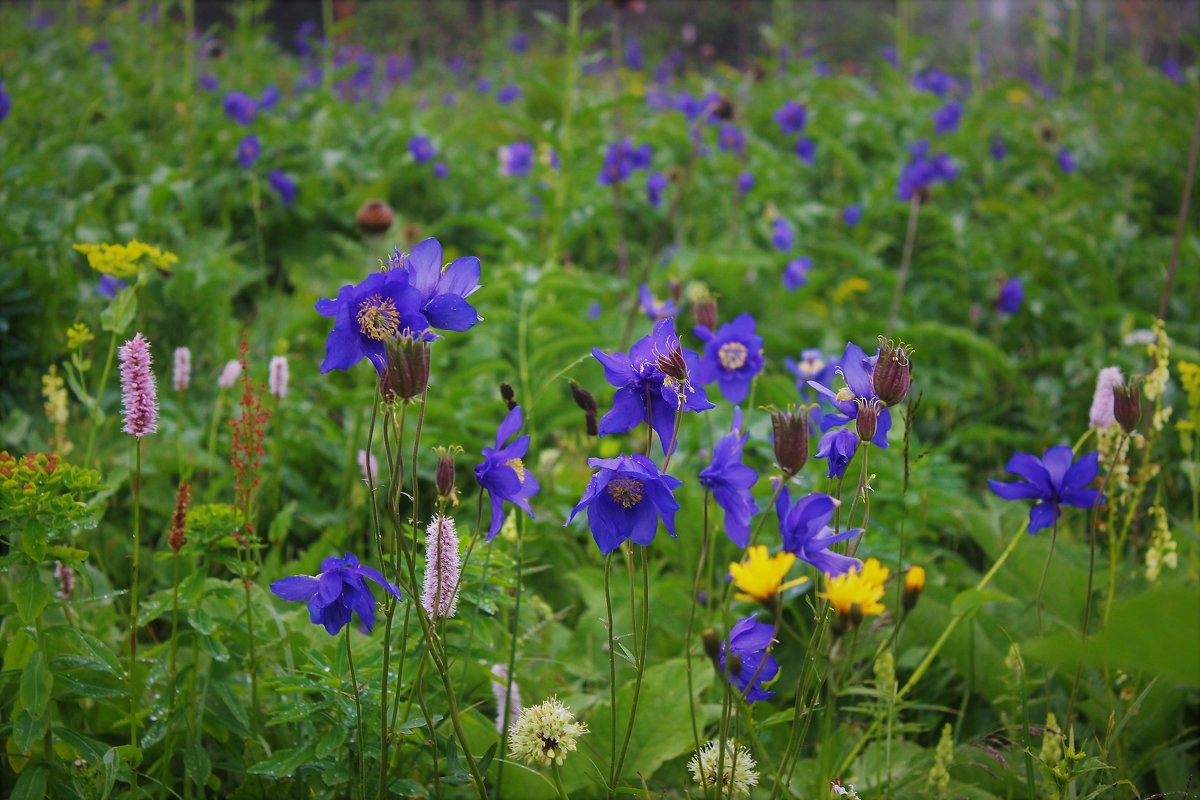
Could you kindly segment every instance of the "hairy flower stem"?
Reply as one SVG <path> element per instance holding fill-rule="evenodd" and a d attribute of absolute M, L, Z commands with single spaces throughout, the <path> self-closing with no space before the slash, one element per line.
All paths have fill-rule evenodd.
<path fill-rule="evenodd" d="M 886 332 L 889 337 L 895 327 L 911 262 L 914 245 L 920 206 L 920 198 L 919 193 L 914 192 L 910 202 L 910 206 L 901 264 L 891 305 Z"/>
<path fill-rule="evenodd" d="M 1044 635 L 1044 626 L 1042 617 L 1043 601 L 1043 594 L 1055 548 L 1058 529 L 1058 521 L 1056 517 L 1052 530 L 1048 555 L 1044 566 L 1036 597 L 1036 607 L 1037 617 L 1040 635 Z"/>
<path fill-rule="evenodd" d="M 140 692 L 137 674 L 137 626 L 139 583 L 140 523 L 140 502 L 142 455 L 142 439 L 138 436 L 135 440 L 135 468 L 133 482 L 133 537 L 131 571 L 129 648 L 130 652 L 129 677 L 130 691 L 130 743 L 133 748 L 138 748 L 138 737 L 137 714 L 140 706 L 139 697 Z M 137 796 L 137 767 L 130 766 L 132 795 Z"/>
<path fill-rule="evenodd" d="M 358 779 L 359 798 L 365 797 L 366 792 L 365 777 L 365 760 L 364 755 L 365 743 L 359 685 L 357 680 L 351 645 L 351 625 L 344 626 L 346 651 L 351 679 L 355 705 L 358 742 L 357 751 Z"/>
<path fill-rule="evenodd" d="M 709 541 L 709 501 L 711 493 L 706 487 L 703 502 L 703 526 L 702 539 L 697 564 L 691 599 L 688 624 L 685 642 L 685 653 L 690 717 L 696 751 L 699 751 L 703 743 L 700 736 L 700 729 L 697 721 L 695 693 L 693 686 L 692 661 L 692 649 L 696 609 Z"/>
<path fill-rule="evenodd" d="M 388 686 L 390 678 L 390 667 L 391 635 L 394 614 L 397 603 L 396 599 L 385 593 L 385 630 L 383 646 L 383 663 L 381 677 L 380 716 L 380 769 L 378 793 L 381 800 L 387 796 L 388 752 L 391 737 L 387 714 L 388 708 Z M 380 391 L 377 384 L 368 431 L 366 452 L 367 478 L 373 528 L 380 565 L 386 569 L 387 564 L 384 551 L 384 539 L 379 519 L 377 502 L 375 496 L 375 478 L 373 470 L 370 468 L 375 428 L 380 404 Z"/>
<path fill-rule="evenodd" d="M 518 515 L 517 528 L 516 591 L 514 601 L 512 625 L 510 633 L 510 647 L 507 665 L 507 679 L 501 739 L 502 746 L 507 740 L 511 718 L 514 675 L 517 647 L 519 639 L 519 618 L 522 594 L 524 518 Z M 497 769 L 497 797 L 501 797 L 503 773 L 505 759 L 500 759 Z M 481 521 L 481 515 L 477 521 L 477 530 Z M 480 502 L 480 513 L 482 510 L 482 492 Z"/>

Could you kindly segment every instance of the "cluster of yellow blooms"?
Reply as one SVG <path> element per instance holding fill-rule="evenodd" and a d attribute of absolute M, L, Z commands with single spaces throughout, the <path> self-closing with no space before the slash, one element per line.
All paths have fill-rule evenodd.
<path fill-rule="evenodd" d="M 858 569 L 852 569 L 840 576 L 827 578 L 826 585 L 826 592 L 819 596 L 828 600 L 841 617 L 861 620 L 863 617 L 882 614 L 885 608 L 881 602 L 884 592 L 884 585 L 891 572 L 876 559 L 870 558 Z"/>
<path fill-rule="evenodd" d="M 128 278 L 136 275 L 148 266 L 163 270 L 169 270 L 172 265 L 178 263 L 178 257 L 173 253 L 132 239 L 128 244 L 92 244 L 78 243 L 73 246 L 75 250 L 85 254 L 91 267 L 101 273 L 116 278 Z"/>

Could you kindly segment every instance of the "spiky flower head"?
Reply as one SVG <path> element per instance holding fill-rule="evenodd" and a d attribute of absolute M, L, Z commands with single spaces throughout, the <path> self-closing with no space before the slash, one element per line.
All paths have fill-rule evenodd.
<path fill-rule="evenodd" d="M 287 358 L 283 356 L 276 356 L 271 359 L 269 366 L 269 393 L 276 398 L 281 399 L 285 397 L 288 391 L 289 369 Z"/>
<path fill-rule="evenodd" d="M 729 564 L 729 571 L 735 586 L 740 591 L 735 594 L 736 599 L 769 604 L 783 591 L 807 582 L 808 578 L 802 577 L 785 582 L 784 578 L 797 559 L 795 555 L 785 551 L 770 556 L 766 545 L 757 545 L 749 548 L 743 561 Z"/>
<path fill-rule="evenodd" d="M 124 420 L 123 431 L 138 438 L 157 432 L 158 408 L 154 375 L 151 370 L 151 356 L 148 342 L 140 332 L 121 347 L 119 353 Z"/>
<path fill-rule="evenodd" d="M 688 766 L 696 783 L 702 787 L 719 787 L 717 793 L 733 797 L 749 796 L 752 787 L 757 785 L 759 779 L 756 762 L 746 748 L 738 746 L 733 740 L 726 740 L 723 747 L 717 741 L 711 741 L 702 746 L 690 760 Z"/>
<path fill-rule="evenodd" d="M 573 712 L 554 697 L 538 705 L 524 709 L 514 725 L 510 729 L 508 740 L 510 754 L 532 765 L 550 766 L 553 762 L 561 767 L 567 754 L 576 750 L 578 737 L 588 733 L 587 725 L 576 720 Z"/>
<path fill-rule="evenodd" d="M 1100 428 L 1105 428 L 1113 424 L 1116 420 L 1114 413 L 1114 389 L 1123 385 L 1123 376 L 1120 368 L 1115 366 L 1101 369 L 1098 375 L 1093 398 L 1089 414 L 1089 423 L 1091 427 Z"/>
<path fill-rule="evenodd" d="M 431 619 L 452 617 L 456 614 L 461 567 L 459 557 L 459 542 L 454 518 L 435 514 L 428 526 L 425 550 L 426 559 L 422 599 L 422 606 Z"/>
<path fill-rule="evenodd" d="M 191 356 L 190 349 L 184 345 L 175 349 L 173 356 L 173 386 L 175 390 L 181 392 L 186 391 L 190 383 L 191 371 Z"/>

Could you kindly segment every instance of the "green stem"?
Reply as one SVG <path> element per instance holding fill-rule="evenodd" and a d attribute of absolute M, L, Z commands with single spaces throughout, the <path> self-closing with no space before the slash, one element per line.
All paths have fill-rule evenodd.
<path fill-rule="evenodd" d="M 137 712 L 140 706 L 139 697 L 140 693 L 137 675 L 137 629 L 139 582 L 140 524 L 140 501 L 142 454 L 142 439 L 138 436 L 135 440 L 135 467 L 133 487 L 133 533 L 130 606 L 130 663 L 129 672 L 130 694 L 130 744 L 135 750 L 138 746 Z M 131 776 L 132 796 L 137 797 L 137 769 L 131 766 Z"/>
<path fill-rule="evenodd" d="M 570 800 L 563 783 L 561 773 L 561 768 L 556 761 L 552 763 L 552 771 L 554 782 L 558 795 L 561 800 Z"/>
<path fill-rule="evenodd" d="M 177 674 L 178 599 L 179 571 L 179 556 L 177 552 L 172 557 L 172 614 L 169 662 L 168 710 L 166 718 L 167 729 L 163 760 L 163 771 L 161 796 L 165 798 L 167 791 L 167 782 L 170 778 L 170 763 L 174 753 L 174 719 L 176 704 Z"/>
<path fill-rule="evenodd" d="M 214 407 L 209 433 L 207 451 L 207 459 L 205 465 L 205 474 L 211 474 L 212 469 L 212 465 L 215 459 L 215 455 L 218 430 L 223 410 L 223 404 L 225 393 L 225 388 L 219 388 Z"/>
<path fill-rule="evenodd" d="M 364 757 L 365 743 L 360 695 L 352 651 L 350 636 L 352 625 L 344 625 L 346 650 L 355 704 L 358 742 L 357 751 L 359 791 L 359 797 L 365 797 L 366 792 L 365 779 L 365 761 Z"/>
<path fill-rule="evenodd" d="M 546 256 L 547 262 L 558 262 L 562 236 L 562 230 L 566 212 L 568 192 L 568 180 L 571 173 L 567 168 L 566 160 L 571 153 L 574 101 L 578 76 L 579 47 L 582 10 L 579 0 L 570 0 L 568 14 L 563 93 L 557 152 L 560 160 L 560 166 L 556 178 L 554 223 L 551 227 Z"/>
<path fill-rule="evenodd" d="M 523 541 L 524 519 L 518 516 L 518 528 L 516 570 L 516 591 L 510 637 L 510 649 L 507 665 L 505 698 L 501 736 L 501 747 L 507 740 L 512 708 L 513 678 L 515 667 L 516 654 L 519 637 L 519 617 L 522 594 L 523 550 Z M 500 759 L 497 769 L 497 796 L 502 798 L 503 775 L 505 759 Z M 480 513 L 483 506 L 481 500 Z"/>
<path fill-rule="evenodd" d="M 1078 54 L 1082 8 L 1082 0 L 1073 0 L 1068 23 L 1068 50 L 1066 62 L 1064 66 L 1063 89 L 1064 95 L 1072 89 Z"/>
<path fill-rule="evenodd" d="M 610 672 L 610 694 L 611 740 L 609 780 L 609 789 L 608 793 L 610 800 L 615 796 L 613 789 L 616 785 L 615 770 L 618 748 L 617 742 L 618 712 L 616 672 L 616 659 L 614 629 L 615 622 L 613 612 L 611 585 L 611 572 L 612 550 L 606 555 L 604 577 L 607 623 L 608 647 Z"/>
<path fill-rule="evenodd" d="M 697 602 L 709 542 L 709 517 L 708 513 L 710 492 L 706 487 L 703 503 L 703 528 L 701 545 L 694 580 L 685 645 L 685 652 L 690 716 L 696 750 L 699 751 L 701 747 L 700 729 L 697 722 L 696 701 L 693 685 L 692 664 L 692 646 Z"/>
<path fill-rule="evenodd" d="M 97 387 L 91 399 L 90 420 L 88 436 L 83 463 L 85 467 L 90 466 L 95 443 L 96 433 L 102 414 L 102 404 L 109 374 L 114 360 L 118 335 L 116 331 L 113 331 L 110 338 L 110 343 L 104 366 L 101 372 Z"/>
<path fill-rule="evenodd" d="M 635 609 L 631 605 L 631 614 L 634 624 L 634 641 L 636 660 L 635 667 L 636 671 L 633 694 L 628 722 L 614 772 L 614 781 L 620 781 L 622 769 L 634 728 L 644 673 L 649 635 L 649 598 L 648 555 L 646 547 L 641 547 L 642 600 L 640 625 L 638 624 Z M 632 576 L 632 554 L 629 561 Z M 640 626 L 640 637 L 637 633 Z"/>
<path fill-rule="evenodd" d="M 919 192 L 914 192 L 910 200 L 910 206 L 902 258 L 889 314 L 886 332 L 890 336 L 896 324 L 913 253 L 921 200 Z"/>

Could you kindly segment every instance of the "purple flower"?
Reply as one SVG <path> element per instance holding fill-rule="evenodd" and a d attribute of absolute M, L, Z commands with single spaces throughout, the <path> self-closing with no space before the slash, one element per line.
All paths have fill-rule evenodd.
<path fill-rule="evenodd" d="M 955 78 L 946 73 L 936 69 L 931 69 L 913 78 L 912 86 L 919 90 L 933 93 L 940 97 L 944 97 L 959 86 Z"/>
<path fill-rule="evenodd" d="M 647 422 L 658 435 L 664 455 L 672 449 L 676 413 L 686 411 L 699 412 L 713 408 L 703 389 L 690 379 L 699 359 L 695 352 L 683 349 L 675 333 L 673 317 L 656 322 L 652 334 L 634 343 L 627 354 L 618 352 L 610 354 L 593 347 L 592 354 L 603 366 L 606 380 L 617 389 L 611 410 L 599 421 L 599 435 L 607 435 L 625 432 Z"/>
<path fill-rule="evenodd" d="M 798 157 L 806 164 L 810 166 L 815 163 L 815 141 L 806 137 L 800 137 L 795 144 L 795 151 Z"/>
<path fill-rule="evenodd" d="M 323 625 L 330 635 L 337 635 L 351 620 L 352 613 L 358 614 L 361 632 L 370 633 L 375 618 L 376 600 L 363 579 L 371 580 L 399 599 L 399 589 L 375 569 L 361 565 L 354 555 L 347 553 L 343 558 L 331 557 L 325 559 L 317 576 L 302 575 L 289 577 L 273 582 L 269 587 L 275 595 L 285 600 L 307 602 L 311 621 Z"/>
<path fill-rule="evenodd" d="M 249 126 L 256 115 L 258 105 L 256 100 L 250 96 L 240 91 L 232 91 L 226 94 L 224 101 L 224 111 L 226 115 L 242 126 Z"/>
<path fill-rule="evenodd" d="M 631 70 L 640 70 L 644 69 L 644 61 L 641 44 L 639 39 L 632 37 L 626 40 L 624 50 L 624 63 L 627 68 Z"/>
<path fill-rule="evenodd" d="M 523 177 L 531 171 L 533 164 L 533 148 L 528 142 L 519 141 L 509 145 L 501 146 L 498 151 L 501 174 L 510 177 Z"/>
<path fill-rule="evenodd" d="M 220 82 L 217 76 L 211 73 L 203 73 L 198 79 L 198 83 L 201 88 L 210 92 L 215 92 L 219 90 Z"/>
<path fill-rule="evenodd" d="M 807 114 L 805 106 L 790 100 L 784 103 L 774 114 L 774 118 L 783 134 L 788 135 L 803 133 L 807 119 Z"/>
<path fill-rule="evenodd" d="M 746 143 L 744 133 L 737 127 L 731 124 L 727 124 L 721 126 L 718 137 L 718 146 L 720 150 L 740 154 L 744 152 Z"/>
<path fill-rule="evenodd" d="M 502 105 L 511 104 L 520 98 L 522 93 L 519 87 L 514 84 L 507 84 L 499 89 L 496 95 L 496 101 Z"/>
<path fill-rule="evenodd" d="M 935 126 L 935 132 L 940 135 L 952 133 L 957 129 L 960 123 L 963 111 L 961 104 L 956 101 L 952 101 L 931 113 Z"/>
<path fill-rule="evenodd" d="M 486 95 L 491 92 L 493 85 L 492 79 L 484 76 L 478 78 L 475 84 L 475 88 L 478 93 Z"/>
<path fill-rule="evenodd" d="M 743 171 L 738 176 L 736 185 L 739 196 L 744 196 L 752 190 L 755 184 L 755 177 L 750 171 Z"/>
<path fill-rule="evenodd" d="M 528 50 L 530 41 L 528 34 L 521 32 L 517 32 L 511 36 L 508 42 L 508 47 L 513 53 L 522 54 Z"/>
<path fill-rule="evenodd" d="M 317 31 L 317 23 L 310 19 L 302 22 L 296 31 L 293 37 L 293 46 L 300 55 L 307 55 L 311 53 L 313 49 L 312 44 Z"/>
<path fill-rule="evenodd" d="M 484 459 L 475 469 L 476 479 L 482 489 L 488 493 L 491 509 L 490 521 L 486 541 L 491 541 L 501 529 L 504 519 L 503 502 L 512 503 L 534 518 L 527 499 L 539 493 L 540 487 L 538 480 L 525 466 L 523 460 L 529 448 L 530 437 L 525 434 L 506 446 L 506 441 L 519 431 L 523 424 L 523 416 L 519 405 L 515 405 L 498 428 L 494 447 L 485 447 L 482 452 Z"/>
<path fill-rule="evenodd" d="M 251 168 L 256 162 L 261 152 L 261 148 L 259 140 L 257 136 L 253 134 L 247 134 L 238 144 L 237 154 L 240 165 L 245 169 Z"/>
<path fill-rule="evenodd" d="M 1076 161 L 1072 153 L 1065 146 L 1058 150 L 1056 157 L 1057 162 L 1061 170 L 1067 174 L 1073 173 L 1076 169 Z"/>
<path fill-rule="evenodd" d="M 944 153 L 930 156 L 928 142 L 923 140 L 915 143 L 909 147 L 910 159 L 900 176 L 897 193 L 900 200 L 909 201 L 914 195 L 926 190 L 935 183 L 951 180 L 956 176 L 957 172 L 950 157 Z"/>
<path fill-rule="evenodd" d="M 679 313 L 678 307 L 674 301 L 670 299 L 659 301 L 652 294 L 647 284 L 642 283 L 639 288 L 639 304 L 642 310 L 651 322 L 656 322 L 660 320 L 675 316 Z"/>
<path fill-rule="evenodd" d="M 1019 310 L 1024 298 L 1023 280 L 1017 276 L 1005 281 L 1001 286 L 995 301 L 995 305 L 1000 314 L 1015 315 Z"/>
<path fill-rule="evenodd" d="M 411 78 L 414 64 L 411 55 L 400 56 L 394 53 L 388 55 L 385 64 L 385 80 L 393 86 L 400 84 L 407 84 Z"/>
<path fill-rule="evenodd" d="M 815 399 L 809 382 L 815 382 L 826 387 L 831 387 L 833 379 L 837 372 L 838 363 L 835 356 L 826 356 L 820 349 L 807 349 L 801 352 L 801 358 L 798 362 L 790 358 L 785 358 L 785 365 L 791 372 L 797 376 L 796 388 L 806 400 Z"/>
<path fill-rule="evenodd" d="M 262 110 L 269 110 L 278 104 L 282 98 L 282 94 L 277 87 L 272 85 L 266 87 L 263 91 L 258 101 L 258 107 Z"/>
<path fill-rule="evenodd" d="M 861 220 L 862 214 L 861 206 L 856 203 L 852 203 L 844 208 L 841 215 L 842 222 L 848 227 L 854 227 L 858 225 Z"/>
<path fill-rule="evenodd" d="M 408 142 L 408 149 L 414 161 L 419 164 L 432 160 L 438 153 L 428 138 L 424 136 L 412 136 Z"/>
<path fill-rule="evenodd" d="M 990 152 L 995 161 L 1002 161 L 1007 155 L 1007 148 L 1003 138 L 998 134 L 994 134 L 991 141 Z"/>
<path fill-rule="evenodd" d="M 282 171 L 277 169 L 272 169 L 268 176 L 268 183 L 273 190 L 278 194 L 284 206 L 290 207 L 297 193 L 297 187 L 292 178 Z"/>
<path fill-rule="evenodd" d="M 425 570 L 423 580 L 421 604 L 430 619 L 453 617 L 456 613 L 461 580 L 461 565 L 459 557 L 459 542 L 454 517 L 437 515 L 431 519 L 426 530 L 425 553 Z"/>
<path fill-rule="evenodd" d="M 158 406 L 155 381 L 151 366 L 152 360 L 148 342 L 139 332 L 119 349 L 120 377 L 124 418 L 123 431 L 139 439 L 157 431 Z"/>
<path fill-rule="evenodd" d="M 881 58 L 895 69 L 899 69 L 899 59 L 897 51 L 894 47 L 888 46 L 884 46 L 879 49 L 879 54 Z"/>
<path fill-rule="evenodd" d="M 661 205 L 662 195 L 668 185 L 668 181 L 665 175 L 661 173 L 653 173 L 646 179 L 646 189 L 648 202 L 653 206 L 657 208 Z"/>
<path fill-rule="evenodd" d="M 402 254 L 397 247 L 388 261 L 390 271 L 401 271 L 408 275 L 409 282 L 418 292 L 421 312 L 432 328 L 460 332 L 468 330 L 483 319 L 466 299 L 480 288 L 481 263 L 476 256 L 459 257 L 443 269 L 443 249 L 437 238 L 428 238 L 417 244 L 409 254 Z"/>
<path fill-rule="evenodd" d="M 872 381 L 876 357 L 867 357 L 864 351 L 856 345 L 848 342 L 840 362 L 839 370 L 847 385 L 837 392 L 815 381 L 809 381 L 809 386 L 827 398 L 837 410 L 823 416 L 821 427 L 827 431 L 856 419 L 860 405 L 877 400 Z M 885 407 L 879 410 L 876 431 L 871 442 L 884 450 L 888 447 L 887 436 L 892 424 L 890 410 Z"/>
<path fill-rule="evenodd" d="M 1185 84 L 1185 79 L 1179 63 L 1175 58 L 1168 57 L 1163 60 L 1161 67 L 1162 74 L 1175 83 L 1181 85 Z"/>
<path fill-rule="evenodd" d="M 699 482 L 712 492 L 715 500 L 724 513 L 725 530 L 731 541 L 741 549 L 749 545 L 751 517 L 760 510 L 753 497 L 751 490 L 759 475 L 754 469 L 742 463 L 744 445 L 749 435 L 742 433 L 742 416 L 740 408 L 735 408 L 730 432 L 716 442 L 710 464 L 699 472 Z"/>
<path fill-rule="evenodd" d="M 125 288 L 128 284 L 124 280 L 107 275 L 101 275 L 97 287 L 97 294 L 100 296 L 110 300 L 115 298 L 116 294 Z"/>
<path fill-rule="evenodd" d="M 595 321 L 602 315 L 602 304 L 597 300 L 593 300 L 589 305 L 587 315 L 590 320 Z"/>
<path fill-rule="evenodd" d="M 786 218 L 781 216 L 775 218 L 773 224 L 772 239 L 771 239 L 773 246 L 779 250 L 786 252 L 791 250 L 794 245 L 794 231 L 792 226 Z"/>
<path fill-rule="evenodd" d="M 862 563 L 858 560 L 832 552 L 828 549 L 831 545 L 852 538 L 860 533 L 862 529 L 852 529 L 835 534 L 829 526 L 838 502 L 826 494 L 814 493 L 800 499 L 792 507 L 789 492 L 786 486 L 780 491 L 776 504 L 776 508 L 784 549 L 831 576 L 837 576 Z"/>
<path fill-rule="evenodd" d="M 827 468 L 827 478 L 842 478 L 848 465 L 856 452 L 859 442 L 857 434 L 847 428 L 839 428 L 825 432 L 819 442 L 816 457 L 822 459 L 828 459 Z"/>
<path fill-rule="evenodd" d="M 12 105 L 11 97 L 7 91 L 3 79 L 0 79 L 0 121 L 3 121 L 10 113 Z"/>
<path fill-rule="evenodd" d="M 719 327 L 715 333 L 703 326 L 696 326 L 694 332 L 697 337 L 705 341 L 704 351 L 693 374 L 693 380 L 702 385 L 717 382 L 722 394 L 729 403 L 739 404 L 746 398 L 752 380 L 763 368 L 764 362 L 762 354 L 763 340 L 756 333 L 756 322 L 749 313 L 743 313 L 733 320 Z"/>
<path fill-rule="evenodd" d="M 674 521 L 679 505 L 672 494 L 683 482 L 661 472 L 647 456 L 636 454 L 631 456 L 622 455 L 612 459 L 590 458 L 587 463 L 597 470 L 565 524 L 569 524 L 581 510 L 586 509 L 588 521 L 595 542 L 603 554 L 609 554 L 627 540 L 647 547 L 655 538 L 660 518 L 672 538 L 676 536 Z"/>
<path fill-rule="evenodd" d="M 784 287 L 789 291 L 793 291 L 807 284 L 809 272 L 812 266 L 812 257 L 802 256 L 793 259 L 788 263 L 782 277 Z"/>
<path fill-rule="evenodd" d="M 1028 530 L 1031 535 L 1056 523 L 1061 513 L 1060 506 L 1064 505 L 1082 508 L 1090 508 L 1105 501 L 1097 490 L 1085 488 L 1096 479 L 1098 468 L 1098 452 L 1090 453 L 1075 461 L 1071 446 L 1059 445 L 1050 447 L 1041 458 L 1025 453 L 1015 453 L 1006 466 L 1007 471 L 1021 477 L 1021 481 L 1012 484 L 989 479 L 988 484 L 994 493 L 1006 500 L 1035 499 L 1039 501 L 1030 509 Z"/>
<path fill-rule="evenodd" d="M 457 103 L 457 97 L 455 93 L 451 92 L 443 95 L 442 102 L 443 106 L 448 107 L 454 107 Z"/>
<path fill-rule="evenodd" d="M 736 686 L 747 702 L 751 703 L 771 698 L 776 693 L 760 688 L 775 679 L 779 672 L 778 661 L 769 653 L 774 641 L 774 626 L 758 622 L 752 615 L 740 620 L 735 624 L 722 644 L 718 662 L 723 675 L 726 670 L 726 646 L 739 658 L 741 670 L 728 676 L 730 684 Z"/>
<path fill-rule="evenodd" d="M 602 185 L 611 185 L 627 180 L 635 170 L 649 168 L 652 157 L 652 148 L 648 143 L 636 147 L 629 138 L 625 138 L 609 146 L 606 152 L 598 179 Z"/>
<path fill-rule="evenodd" d="M 445 161 L 439 161 L 435 163 L 433 170 L 435 176 L 439 179 L 445 179 L 449 174 L 449 168 Z"/>
<path fill-rule="evenodd" d="M 358 284 L 341 286 L 336 299 L 320 299 L 314 308 L 323 316 L 334 319 L 334 326 L 327 338 L 326 355 L 319 370 L 323 373 L 336 369 L 346 370 L 365 358 L 369 359 L 378 371 L 382 372 L 386 365 L 384 340 L 406 334 L 423 337 L 429 325 L 421 310 L 421 293 L 410 284 L 408 272 L 398 269 L 392 269 L 386 272 L 374 272 Z"/>

